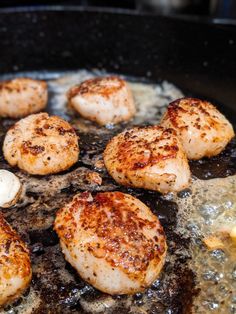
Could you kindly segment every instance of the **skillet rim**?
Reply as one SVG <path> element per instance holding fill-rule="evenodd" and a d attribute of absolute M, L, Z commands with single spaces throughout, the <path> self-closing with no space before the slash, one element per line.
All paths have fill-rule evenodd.
<path fill-rule="evenodd" d="M 200 17 L 196 15 L 172 14 L 168 15 L 149 12 L 140 12 L 134 9 L 117 8 L 92 6 L 60 5 L 39 5 L 37 6 L 27 5 L 25 6 L 16 6 L 10 7 L 0 8 L 0 14 L 20 13 L 35 12 L 60 12 L 64 11 L 71 12 L 77 11 L 77 12 L 100 13 L 110 14 L 125 15 L 139 16 L 146 17 L 151 17 L 168 20 L 174 20 L 177 22 L 187 22 L 191 24 L 196 24 L 207 25 L 212 27 L 217 28 L 221 26 L 236 26 L 236 19 L 231 19 L 212 17 L 213 18 L 204 16 Z"/>

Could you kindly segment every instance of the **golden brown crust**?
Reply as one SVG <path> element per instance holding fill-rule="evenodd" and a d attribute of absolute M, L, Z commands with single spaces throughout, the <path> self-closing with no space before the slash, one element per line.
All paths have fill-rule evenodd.
<path fill-rule="evenodd" d="M 0 230 L 4 230 L 4 234 L 2 231 L 0 234 L 0 260 L 1 270 L 6 279 L 7 278 L 18 275 L 22 276 L 22 278 L 29 275 L 31 272 L 29 256 L 28 257 L 29 252 L 27 248 L 24 244 L 20 238 L 5 220 L 0 213 Z M 9 265 L 14 266 L 16 267 L 9 267 Z M 22 256 L 25 258 L 21 259 L 21 257 Z"/>
<path fill-rule="evenodd" d="M 29 252 L 26 246 L 20 238 L 16 233 L 5 220 L 2 214 L 0 214 L 0 289 L 1 287 L 0 296 L 0 306 L 11 301 L 15 299 L 27 288 L 32 276 L 31 269 L 31 265 L 30 261 Z M 5 294 L 4 293 L 3 289 L 8 289 L 8 286 L 12 285 L 15 277 L 21 278 L 23 282 L 20 288 L 14 291 L 14 294 L 8 296 L 7 299 L 2 299 L 1 293 Z M 13 280 L 10 284 L 9 280 L 12 278 Z"/>
<path fill-rule="evenodd" d="M 116 159 L 121 162 L 121 169 L 118 168 L 117 171 L 121 170 L 126 168 L 130 170 L 144 169 L 145 168 L 153 165 L 160 162 L 160 161 L 176 157 L 179 149 L 177 139 L 171 136 L 177 133 L 172 129 L 165 129 L 159 126 L 148 126 L 143 128 L 137 127 L 132 129 L 125 132 L 122 138 L 118 142 Z M 146 138 L 138 136 L 137 132 L 150 129 L 158 131 L 157 135 L 153 138 Z M 167 140 L 171 143 L 162 145 L 158 147 L 160 142 Z M 145 154 L 145 150 L 151 153 Z M 160 131 L 164 131 L 161 134 Z"/>
<path fill-rule="evenodd" d="M 156 190 L 165 193 L 171 191 L 178 191 L 188 186 L 189 182 L 190 174 L 189 168 L 185 154 L 174 130 L 169 128 L 167 129 L 160 126 L 149 126 L 145 127 L 135 127 L 127 131 L 122 132 L 113 138 L 107 145 L 103 155 L 105 165 L 110 175 L 119 183 L 123 185 Z"/>
<path fill-rule="evenodd" d="M 38 112 L 44 109 L 47 103 L 48 96 L 47 89 L 47 85 L 45 81 L 31 79 L 29 78 L 14 78 L 16 79 L 0 82 L 0 116 L 5 117 L 17 118 L 24 117 L 30 114 Z"/>
<path fill-rule="evenodd" d="M 40 113 L 40 114 L 28 116 L 28 117 L 19 121 L 8 131 L 4 141 L 3 149 L 5 158 L 13 166 L 18 165 L 18 167 L 30 173 L 35 174 L 43 175 L 51 173 L 56 173 L 65 170 L 71 166 L 77 161 L 79 152 L 78 142 L 78 138 L 75 131 L 68 122 L 56 116 L 49 117 L 47 113 Z"/>
<path fill-rule="evenodd" d="M 194 98 L 182 98 L 170 103 L 167 110 L 169 118 L 173 124 L 173 126 L 177 128 L 188 129 L 188 121 L 182 119 L 182 113 L 187 113 L 191 116 L 196 119 L 191 123 L 194 128 L 203 130 L 208 131 L 213 127 L 219 127 L 222 123 L 216 115 L 212 115 L 211 110 L 217 110 L 216 107 L 209 102 L 202 100 Z M 203 115 L 204 119 L 200 119 L 199 112 Z M 227 125 L 226 122 L 222 124 Z M 204 125 L 201 123 L 205 122 Z"/>
<path fill-rule="evenodd" d="M 4 90 L 6 90 L 10 93 L 14 92 L 21 93 L 22 91 L 22 85 L 21 87 L 20 83 L 25 83 L 34 81 L 33 79 L 27 78 L 17 78 L 13 80 L 0 81 L 0 92 Z M 47 88 L 47 84 L 46 82 L 41 80 L 37 80 L 38 84 L 39 82 L 41 86 L 42 85 L 43 88 Z M 18 84 L 18 85 L 16 84 L 17 82 Z"/>
<path fill-rule="evenodd" d="M 149 216 L 145 218 L 140 214 L 140 209 L 136 202 L 142 203 L 129 195 L 118 192 L 114 192 L 98 193 L 93 199 L 87 191 L 74 197 L 72 202 L 58 212 L 56 221 L 55 228 L 60 238 L 64 243 L 68 247 L 72 245 L 78 235 L 76 231 L 80 228 L 94 237 L 94 241 L 85 244 L 85 248 L 96 257 L 105 259 L 111 267 L 118 267 L 131 278 L 144 278 L 147 270 L 152 261 L 154 265 L 161 264 L 166 251 L 166 245 L 164 232 L 157 218 L 150 212 Z M 76 212 L 79 212 L 79 221 L 75 220 Z M 150 237 L 149 231 L 156 235 Z M 149 210 L 143 203 L 145 210 Z"/>
<path fill-rule="evenodd" d="M 210 102 L 194 98 L 181 98 L 173 102 L 168 106 L 167 110 L 162 119 L 161 124 L 166 127 L 171 127 L 175 129 L 189 159 L 199 159 L 203 157 L 210 157 L 219 154 L 225 147 L 234 135 L 234 132 L 232 126 L 226 118 L 219 112 L 215 106 L 210 103 Z"/>
<path fill-rule="evenodd" d="M 119 91 L 125 84 L 123 80 L 118 77 L 114 76 L 110 76 L 108 77 L 99 77 L 90 79 L 83 82 L 82 83 L 71 88 L 67 94 L 68 100 L 79 94 L 82 95 L 93 94 L 95 93 L 100 95 L 104 97 L 108 97 L 115 92 Z M 110 84 L 108 86 L 103 83 L 108 83 L 114 81 L 115 83 L 114 85 Z"/>
<path fill-rule="evenodd" d="M 135 113 L 135 106 L 133 97 L 130 88 L 126 82 L 118 77 L 111 76 L 109 77 L 99 77 L 84 81 L 80 84 L 73 87 L 67 92 L 67 95 L 69 106 L 79 113 L 83 117 L 101 125 L 105 125 L 111 123 L 117 123 L 131 119 Z"/>

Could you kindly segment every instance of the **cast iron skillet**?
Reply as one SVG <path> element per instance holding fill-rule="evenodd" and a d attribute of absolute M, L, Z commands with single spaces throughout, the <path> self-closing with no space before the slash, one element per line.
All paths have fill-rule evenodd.
<path fill-rule="evenodd" d="M 182 89 L 185 93 L 216 101 L 232 123 L 236 124 L 236 28 L 176 20 L 172 18 L 133 14 L 127 11 L 114 12 L 85 10 L 72 7 L 43 8 L 5 9 L 0 11 L 0 72 L 2 78 L 24 72 L 54 73 L 84 68 L 89 69 L 95 68 L 157 82 L 163 80 L 168 80 Z M 50 200 L 44 209 L 45 203 L 37 210 L 31 211 L 27 206 L 20 209 L 4 210 L 5 218 L 18 230 L 18 221 L 25 224 L 25 232 L 21 235 L 31 248 L 33 265 L 43 265 L 41 270 L 35 270 L 31 286 L 38 292 L 43 302 L 35 309 L 33 313 L 85 313 L 81 301 L 93 303 L 107 297 L 101 293 L 89 287 L 76 274 L 70 266 L 66 264 L 58 246 L 58 240 L 51 227 L 47 228 L 32 229 L 33 220 L 39 215 L 53 216 L 60 205 L 74 193 L 84 187 L 72 187 L 61 192 L 56 200 Z M 192 298 L 195 293 L 194 275 L 187 266 L 185 257 L 179 254 L 174 265 L 166 263 L 162 278 L 143 294 L 138 294 L 130 298 L 131 305 L 140 306 L 149 299 L 153 301 L 147 313 L 190 313 Z M 158 193 L 128 190 L 128 192 L 137 196 L 147 204 L 160 219 L 167 235 L 170 255 L 188 247 L 188 241 L 181 239 L 175 231 L 177 204 L 163 199 Z M 202 179 L 231 175 L 236 172 L 236 144 L 234 139 L 224 153 L 214 159 L 191 163 L 191 169 L 194 175 Z M 84 162 L 86 153 L 91 152 L 90 158 L 101 153 L 108 139 L 79 134 L 81 138 L 81 159 L 77 167 L 87 166 Z M 128 297 L 115 296 L 114 299 L 116 303 L 112 313 L 127 313 L 131 310 L 126 301 Z M 61 268 L 70 274 L 71 282 L 63 282 L 60 278 Z M 3 120 L 0 125 L 0 133 L 5 131 L 13 121 Z M 174 281 L 168 280 L 168 272 L 177 274 Z M 9 168 L 0 156 L 0 167 Z M 186 197 L 190 191 L 184 191 L 179 197 Z M 11 309 L 17 308 L 23 300 L 19 300 Z M 36 199 L 42 196 L 30 195 Z M 105 176 L 105 182 L 111 180 Z M 4 136 L 0 136 L 1 143 Z M 61 266 L 57 267 L 57 260 Z"/>
<path fill-rule="evenodd" d="M 104 68 L 109 71 L 143 77 L 147 77 L 153 80 L 168 80 L 193 93 L 214 99 L 235 110 L 236 88 L 236 28 L 217 25 L 210 25 L 153 16 L 133 14 L 128 11 L 121 13 L 85 10 L 74 7 L 51 7 L 53 8 L 23 9 L 5 9 L 0 12 L 0 41 L 1 53 L 0 72 L 4 73 L 24 71 L 49 70 L 74 70 L 80 68 Z"/>

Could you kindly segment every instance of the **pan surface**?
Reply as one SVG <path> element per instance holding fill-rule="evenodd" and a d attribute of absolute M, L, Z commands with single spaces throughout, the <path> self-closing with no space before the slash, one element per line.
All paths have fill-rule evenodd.
<path fill-rule="evenodd" d="M 54 106 L 63 90 L 55 89 L 55 86 L 66 86 L 66 79 L 58 82 L 57 78 L 66 75 L 65 71 L 74 71 L 82 68 L 93 69 L 128 75 L 129 81 L 150 82 L 157 84 L 165 104 L 181 92 L 173 87 L 176 93 L 168 92 L 163 96 L 165 90 L 164 79 L 178 86 L 183 93 L 215 100 L 219 107 L 235 126 L 236 72 L 236 34 L 234 29 L 217 26 L 204 25 L 151 16 L 140 16 L 126 13 L 98 12 L 58 8 L 20 11 L 5 10 L 0 13 L 1 74 L 3 79 L 18 75 L 26 75 L 49 80 L 50 92 L 49 113 L 63 115 L 66 113 Z M 71 267 L 65 262 L 58 245 L 58 240 L 52 228 L 55 212 L 78 191 L 87 190 L 95 192 L 101 190 L 118 190 L 127 191 L 117 186 L 104 171 L 99 172 L 103 179 L 103 185 L 99 186 L 87 180 L 88 173 L 97 171 L 95 163 L 99 158 L 109 138 L 128 125 L 111 129 L 99 128 L 71 115 L 64 117 L 71 121 L 81 138 L 81 157 L 79 163 L 69 171 L 61 175 L 47 177 L 42 180 L 35 177 L 30 177 L 14 169 L 27 186 L 27 193 L 21 206 L 8 210 L 4 210 L 5 217 L 28 244 L 31 250 L 34 273 L 31 287 L 22 298 L 13 305 L 4 310 L 9 313 L 24 313 L 26 308 L 34 313 L 190 313 L 193 301 L 199 294 L 196 274 L 191 263 L 192 254 L 190 237 L 192 230 L 188 220 L 189 231 L 185 233 L 178 228 L 187 226 L 179 221 L 179 215 L 183 214 L 183 208 L 191 205 L 191 194 L 212 184 L 204 183 L 206 179 L 232 176 L 232 181 L 227 181 L 228 186 L 234 185 L 234 175 L 236 171 L 236 144 L 234 140 L 221 155 L 211 159 L 191 163 L 192 174 L 198 178 L 192 190 L 183 191 L 176 197 L 163 197 L 157 193 L 128 189 L 129 192 L 144 201 L 160 219 L 167 235 L 169 254 L 162 276 L 145 293 L 132 296 L 120 296 L 112 297 L 102 294 L 83 282 Z M 87 75 L 97 75 L 103 73 L 97 70 L 89 73 L 81 71 L 66 77 L 69 83 Z M 1 144 L 6 131 L 14 121 L 3 119 L 0 126 Z M 146 115 L 146 120 L 138 121 L 139 124 L 156 123 L 155 118 Z M 205 309 L 210 312 L 215 300 L 208 300 Z M 0 167 L 10 169 L 1 156 Z M 215 252 L 216 256 L 220 258 L 220 252 Z M 232 286 L 231 299 L 235 291 Z M 215 186 L 220 187 L 218 180 Z"/>

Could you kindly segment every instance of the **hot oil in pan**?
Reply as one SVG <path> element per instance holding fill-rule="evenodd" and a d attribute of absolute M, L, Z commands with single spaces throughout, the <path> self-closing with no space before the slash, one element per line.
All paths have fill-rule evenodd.
<path fill-rule="evenodd" d="M 198 286 L 201 290 L 199 294 L 194 301 L 194 305 L 195 313 L 207 313 L 212 311 L 215 313 L 236 313 L 236 247 L 228 237 L 222 239 L 223 248 L 219 247 L 211 251 L 207 250 L 201 239 L 206 238 L 213 234 L 220 235 L 222 231 L 229 229 L 236 225 L 236 176 L 232 176 L 224 179 L 200 180 L 195 180 L 192 185 L 192 193 L 188 198 L 176 199 L 179 209 L 179 213 L 178 226 L 180 231 L 182 227 L 182 234 L 186 236 L 191 236 L 192 243 L 190 247 L 192 259 L 189 264 L 194 271 L 199 282 Z"/>
<path fill-rule="evenodd" d="M 212 159 L 193 162 L 191 166 L 193 174 L 202 179 L 217 177 L 225 177 L 221 179 L 204 181 L 196 179 L 190 189 L 182 192 L 178 196 L 170 195 L 164 197 L 154 192 L 121 188 L 108 176 L 101 162 L 103 150 L 109 138 L 131 124 L 124 124 L 113 127 L 103 128 L 77 117 L 66 106 L 65 92 L 72 85 L 99 73 L 95 72 L 80 71 L 76 73 L 64 76 L 56 80 L 49 80 L 50 100 L 48 111 L 66 118 L 73 124 L 81 138 L 80 146 L 81 150 L 80 161 L 71 170 L 59 175 L 48 176 L 43 178 L 31 177 L 15 169 L 14 170 L 27 188 L 27 192 L 20 206 L 3 212 L 7 219 L 29 245 L 31 252 L 34 276 L 30 289 L 13 305 L 6 308 L 3 312 L 10 313 L 151 313 L 191 313 L 192 302 L 195 313 L 234 313 L 236 271 L 233 260 L 235 252 L 230 245 L 225 252 L 218 250 L 209 253 L 203 246 L 201 240 L 204 235 L 217 228 L 226 221 L 235 222 L 236 199 L 235 194 L 236 178 L 226 176 L 235 174 L 236 142 L 231 143 L 226 151 L 219 156 Z M 58 244 L 58 240 L 52 228 L 55 212 L 77 192 L 84 190 L 98 191 L 119 190 L 135 195 L 147 204 L 160 219 L 166 232 L 168 244 L 168 253 L 165 266 L 159 278 L 146 292 L 130 296 L 108 296 L 87 285 L 65 261 Z M 135 83 L 130 84 L 139 110 L 132 124 L 153 124 L 158 123 L 167 104 L 172 100 L 182 96 L 181 92 L 171 84 L 164 82 L 158 85 Z M 90 174 L 95 171 L 102 177 L 104 183 L 100 186 L 90 180 Z M 6 130 L 14 121 L 2 120 L 0 135 L 2 139 Z M 10 168 L 2 158 L 0 162 L 0 168 Z M 36 77 L 44 74 L 36 72 Z"/>

